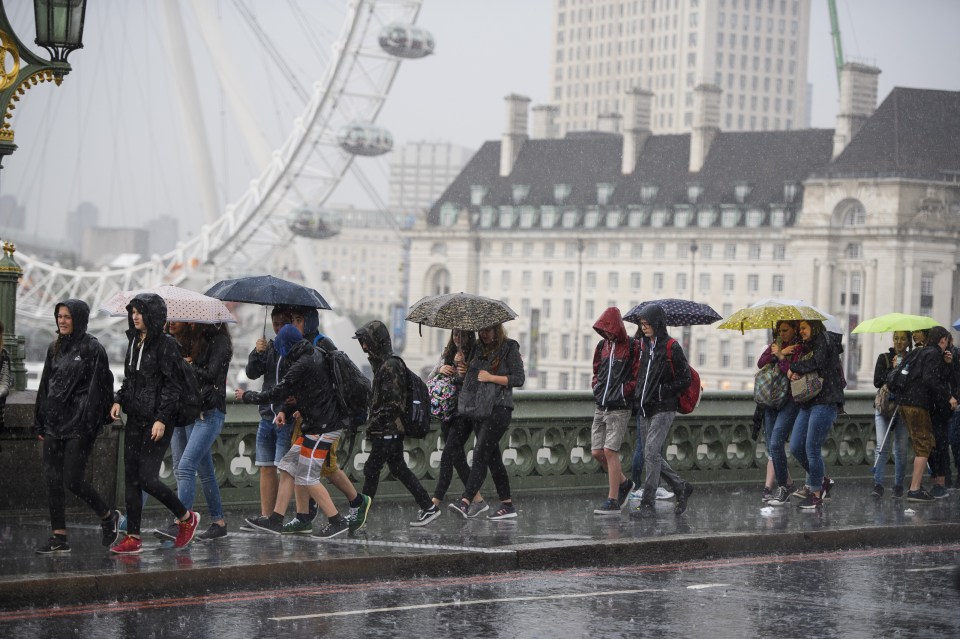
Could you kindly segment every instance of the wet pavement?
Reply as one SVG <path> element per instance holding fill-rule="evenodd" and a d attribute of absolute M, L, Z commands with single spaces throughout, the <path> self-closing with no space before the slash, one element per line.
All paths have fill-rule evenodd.
<path fill-rule="evenodd" d="M 99 527 L 84 513 L 69 514 L 71 554 L 60 556 L 39 556 L 33 551 L 50 533 L 44 515 L 0 518 L 0 604 L 1 608 L 130 599 L 145 596 L 208 594 L 238 588 L 264 588 L 338 582 L 480 575 L 512 571 L 661 564 L 771 553 L 796 553 L 960 542 L 960 492 L 927 505 L 871 496 L 869 480 L 839 480 L 832 499 L 818 512 L 801 511 L 792 506 L 764 509 L 757 486 L 698 485 L 685 515 L 674 516 L 673 501 L 658 501 L 655 519 L 631 520 L 627 509 L 617 517 L 593 515 L 603 496 L 594 492 L 528 494 L 517 497 L 518 519 L 502 521 L 466 520 L 445 507 L 442 516 L 423 529 L 408 526 L 418 510 L 411 500 L 374 503 L 367 526 L 358 536 L 323 540 L 310 536 L 283 536 L 241 531 L 242 513 L 228 513 L 229 537 L 211 542 L 195 542 L 183 550 L 165 548 L 150 535 L 145 535 L 144 553 L 132 556 L 113 556 L 99 544 Z M 147 511 L 144 528 L 166 524 L 163 511 Z"/>

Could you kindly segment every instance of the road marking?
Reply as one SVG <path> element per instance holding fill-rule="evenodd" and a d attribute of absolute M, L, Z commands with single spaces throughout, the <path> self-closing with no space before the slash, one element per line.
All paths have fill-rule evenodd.
<path fill-rule="evenodd" d="M 924 568 L 920 568 L 906 569 L 905 572 L 922 572 L 945 571 L 952 571 L 957 567 L 953 565 L 947 565 L 945 566 L 941 566 Z"/>
<path fill-rule="evenodd" d="M 692 590 L 699 590 L 712 588 L 723 587 L 730 587 L 732 584 L 720 583 L 715 584 L 699 584 L 695 585 L 687 586 L 687 589 Z"/>
<path fill-rule="evenodd" d="M 288 621 L 323 618 L 361 615 L 412 610 L 487 604 L 582 598 L 658 592 L 669 592 L 664 589 L 636 589 L 634 590 L 621 590 L 580 593 L 570 593 L 553 595 L 482 599 L 476 600 L 441 602 L 384 608 L 376 608 L 280 617 L 273 617 L 267 618 L 274 621 Z"/>

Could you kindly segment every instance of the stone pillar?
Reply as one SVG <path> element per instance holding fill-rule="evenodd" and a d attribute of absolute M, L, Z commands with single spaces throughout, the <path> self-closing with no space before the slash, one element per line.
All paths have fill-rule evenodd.
<path fill-rule="evenodd" d="M 527 128 L 529 97 L 512 94 L 506 97 L 506 126 L 501 140 L 500 177 L 508 177 L 512 172 L 514 163 L 524 142 L 528 139 Z"/>
<path fill-rule="evenodd" d="M 720 116 L 720 105 L 722 90 L 717 85 L 701 84 L 696 87 L 694 91 L 695 108 L 694 113 L 694 125 L 691 135 L 689 162 L 689 172 L 698 173 L 702 168 L 716 134 L 719 132 Z"/>
<path fill-rule="evenodd" d="M 532 139 L 555 139 L 559 137 L 559 128 L 556 123 L 556 118 L 559 111 L 558 107 L 551 105 L 537 105 L 532 108 Z"/>
<path fill-rule="evenodd" d="M 626 117 L 624 123 L 624 136 L 621 173 L 625 175 L 633 174 L 639 156 L 647 139 L 651 134 L 651 108 L 653 97 L 652 92 L 639 88 L 633 88 L 626 93 Z"/>
<path fill-rule="evenodd" d="M 24 390 L 26 386 L 26 370 L 24 365 L 25 351 L 25 338 L 16 334 L 16 328 L 15 324 L 17 287 L 23 271 L 13 257 L 15 246 L 9 242 L 3 242 L 3 256 L 0 260 L 0 321 L 4 325 L 3 346 L 11 357 L 11 372 L 14 382 L 14 390 Z"/>
<path fill-rule="evenodd" d="M 879 68 L 857 63 L 845 63 L 841 70 L 840 102 L 833 143 L 833 157 L 836 158 L 846 147 L 861 127 L 876 109 L 878 85 L 878 76 L 881 72 Z"/>

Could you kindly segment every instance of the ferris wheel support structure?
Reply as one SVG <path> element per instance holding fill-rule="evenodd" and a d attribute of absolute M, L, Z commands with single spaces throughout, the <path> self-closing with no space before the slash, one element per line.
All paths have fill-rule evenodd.
<path fill-rule="evenodd" d="M 190 278 L 208 280 L 211 272 L 249 271 L 274 247 L 290 239 L 284 216 L 294 207 L 303 203 L 303 193 L 309 193 L 312 203 L 323 205 L 350 167 L 354 156 L 339 147 L 336 134 L 340 127 L 355 121 L 374 122 L 386 101 L 401 60 L 382 51 L 377 40 L 380 29 L 391 23 L 415 24 L 423 0 L 350 0 L 343 26 L 333 48 L 333 56 L 322 80 L 316 82 L 310 99 L 282 146 L 273 153 L 268 164 L 237 202 L 231 204 L 215 222 L 203 226 L 196 237 L 169 252 L 128 268 L 95 271 L 63 268 L 18 252 L 17 257 L 24 273 L 18 292 L 17 316 L 46 320 L 54 303 L 73 296 L 87 300 L 93 310 L 118 291 L 181 283 Z"/>

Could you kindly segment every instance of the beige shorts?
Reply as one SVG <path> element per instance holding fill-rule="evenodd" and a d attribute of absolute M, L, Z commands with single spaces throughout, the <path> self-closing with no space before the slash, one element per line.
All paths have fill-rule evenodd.
<path fill-rule="evenodd" d="M 935 441 L 932 431 L 932 423 L 929 413 L 925 408 L 900 405 L 899 411 L 907 428 L 916 457 L 928 458 L 935 445 Z"/>
<path fill-rule="evenodd" d="M 606 410 L 596 407 L 591 432 L 591 450 L 607 449 L 614 451 L 619 450 L 626 436 L 631 410 L 627 409 Z"/>

